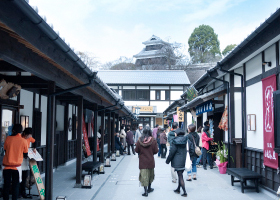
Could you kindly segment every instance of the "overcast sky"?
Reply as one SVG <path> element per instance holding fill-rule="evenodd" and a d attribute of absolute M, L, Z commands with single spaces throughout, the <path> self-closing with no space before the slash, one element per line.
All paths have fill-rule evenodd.
<path fill-rule="evenodd" d="M 130 57 L 140 52 L 144 46 L 142 42 L 148 40 L 153 34 L 165 40 L 172 42 L 177 42 L 187 45 L 189 37 L 194 29 L 202 24 L 210 25 L 218 35 L 221 51 L 229 44 L 239 44 L 280 6 L 280 0 L 78 0 L 29 0 L 30 5 L 38 7 L 40 16 L 46 16 L 47 22 L 53 24 L 54 30 L 59 31 L 61 37 L 65 39 L 75 50 L 91 52 L 96 56 L 101 63 L 117 59 L 121 56 Z"/>

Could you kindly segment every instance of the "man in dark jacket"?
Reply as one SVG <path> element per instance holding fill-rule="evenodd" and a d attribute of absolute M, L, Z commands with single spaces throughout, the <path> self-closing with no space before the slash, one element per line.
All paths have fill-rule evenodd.
<path fill-rule="evenodd" d="M 177 122 L 173 122 L 172 125 L 173 130 L 168 133 L 168 141 L 170 145 L 170 150 L 173 144 L 173 140 L 175 137 L 175 131 L 178 127 L 178 123 Z M 175 172 L 175 170 L 171 165 L 171 172 L 172 178 L 172 182 L 175 183 L 177 182 L 177 176 Z"/>
<path fill-rule="evenodd" d="M 130 155 L 130 148 L 132 148 L 132 151 L 135 156 L 134 145 L 134 136 L 132 131 L 130 131 L 130 127 L 128 125 L 127 129 L 127 133 L 126 138 L 128 151 L 128 155 Z"/>
<path fill-rule="evenodd" d="M 115 146 L 116 150 L 119 150 L 121 155 L 123 155 L 123 147 L 120 141 L 120 139 L 118 133 L 115 133 Z"/>
<path fill-rule="evenodd" d="M 161 158 L 166 158 L 167 147 L 166 149 L 167 138 L 166 136 L 165 129 L 163 128 L 159 131 L 161 132 L 160 134 L 160 138 L 161 154 Z"/>

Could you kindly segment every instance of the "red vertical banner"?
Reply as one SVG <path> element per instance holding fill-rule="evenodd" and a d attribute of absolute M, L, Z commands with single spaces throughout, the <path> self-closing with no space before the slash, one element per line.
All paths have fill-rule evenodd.
<path fill-rule="evenodd" d="M 90 147 L 89 143 L 88 138 L 86 127 L 85 120 L 84 119 L 84 115 L 83 118 L 83 128 L 82 126 L 83 132 L 83 136 L 84 140 L 87 153 L 87 156 L 90 156 L 91 154 Z"/>
<path fill-rule="evenodd" d="M 264 148 L 264 165 L 270 167 L 274 169 L 278 169 L 278 155 L 274 150 L 275 146 L 274 139 L 274 109 L 273 96 L 273 92 L 276 91 L 276 77 L 277 76 L 273 75 L 263 79 L 262 79 L 263 101 L 263 126 Z"/>

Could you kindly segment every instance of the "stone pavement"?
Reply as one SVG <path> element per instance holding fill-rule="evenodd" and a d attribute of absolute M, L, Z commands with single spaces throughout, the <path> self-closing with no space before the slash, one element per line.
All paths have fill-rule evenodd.
<path fill-rule="evenodd" d="M 75 163 L 65 166 L 59 167 L 54 174 L 54 186 L 53 190 L 54 198 L 60 195 L 66 196 L 68 200 L 90 200 L 94 199 L 99 200 L 104 200 L 147 199 L 147 197 L 142 197 L 143 187 L 139 187 L 138 174 L 139 176 L 138 161 L 138 155 L 124 155 L 126 156 L 117 157 L 117 161 L 111 161 L 111 168 L 105 168 L 105 174 L 95 175 L 93 177 L 92 183 L 93 187 L 89 189 L 73 188 L 75 181 Z M 270 200 L 277 199 L 276 196 L 262 189 L 260 193 L 257 193 L 253 190 L 245 190 L 245 194 L 241 193 L 240 183 L 235 183 L 235 186 L 231 186 L 230 181 L 230 176 L 226 174 L 219 174 L 218 169 L 217 168 L 205 170 L 202 168 L 198 168 L 197 180 L 189 182 L 185 181 L 186 188 L 188 195 L 187 199 L 196 200 L 201 200 L 205 199 L 210 200 L 237 200 Z M 177 188 L 177 184 L 171 182 L 171 178 L 170 165 L 165 164 L 165 159 L 158 158 L 156 154 L 155 159 L 156 164 L 155 173 L 155 179 L 152 186 L 155 190 L 149 194 L 148 198 L 157 200 L 174 199 L 180 199 L 185 198 L 175 193 L 172 191 Z M 32 193 L 37 194 L 36 187 L 33 186 Z M 184 178 L 186 181 L 187 176 L 186 171 L 184 174 Z"/>

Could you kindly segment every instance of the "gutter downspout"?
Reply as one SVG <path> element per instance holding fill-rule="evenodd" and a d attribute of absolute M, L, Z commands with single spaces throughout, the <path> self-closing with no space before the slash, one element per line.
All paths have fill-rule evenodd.
<path fill-rule="evenodd" d="M 241 78 L 241 93 L 242 97 L 241 99 L 242 115 L 242 166 L 244 169 L 245 165 L 245 154 L 244 150 L 245 144 L 245 119 L 246 121 L 245 114 L 245 103 L 244 105 L 245 101 L 244 88 L 244 76 L 241 74 L 240 74 L 233 72 L 225 70 L 222 69 L 222 67 L 218 62 L 218 65 L 220 65 L 220 69 L 219 70 L 223 72 L 224 72 L 238 76 L 242 77 Z"/>
<path fill-rule="evenodd" d="M 228 111 L 230 110 L 229 103 L 229 82 L 227 81 L 222 80 L 215 77 L 212 77 L 207 70 L 208 77 L 209 77 L 215 80 L 220 81 L 227 84 L 227 101 Z M 230 156 L 230 133 L 229 118 L 229 111 L 228 113 L 228 156 Z M 228 168 L 230 168 L 230 159 L 228 159 Z"/>

